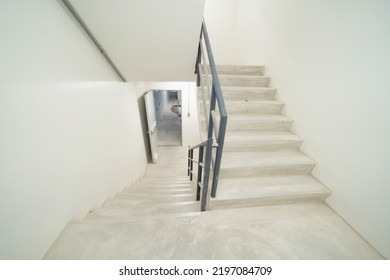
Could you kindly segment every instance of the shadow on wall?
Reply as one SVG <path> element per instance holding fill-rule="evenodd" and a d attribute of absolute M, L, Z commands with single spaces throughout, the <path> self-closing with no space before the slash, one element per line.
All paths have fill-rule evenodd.
<path fill-rule="evenodd" d="M 149 137 L 147 133 L 148 129 L 146 112 L 145 105 L 144 94 L 143 94 L 137 99 L 138 106 L 141 122 L 142 131 L 145 150 L 145 152 L 147 156 L 147 161 L 148 163 L 152 163 L 151 153 L 149 141 Z"/>

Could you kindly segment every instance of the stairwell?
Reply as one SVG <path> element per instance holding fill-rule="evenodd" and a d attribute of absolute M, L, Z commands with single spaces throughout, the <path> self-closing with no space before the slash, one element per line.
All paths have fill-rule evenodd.
<path fill-rule="evenodd" d="M 382 259 L 380 255 L 322 201 L 331 193 L 310 174 L 316 163 L 298 149 L 304 140 L 289 131 L 292 120 L 281 114 L 284 104 L 274 99 L 276 90 L 269 87 L 270 79 L 264 75 L 264 67 L 234 66 L 218 66 L 229 118 L 217 196 L 210 204 L 211 211 L 200 212 L 200 204 L 195 199 L 195 185 L 187 176 L 187 150 L 182 146 L 159 147 L 159 163 L 148 165 L 144 178 L 109 199 L 101 208 L 90 212 L 84 220 L 69 223 L 45 256 L 45 259 Z M 206 125 L 201 121 L 201 127 Z"/>

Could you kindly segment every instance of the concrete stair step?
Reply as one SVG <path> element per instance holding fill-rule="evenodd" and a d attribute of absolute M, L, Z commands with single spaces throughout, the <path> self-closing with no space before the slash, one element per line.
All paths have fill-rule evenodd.
<path fill-rule="evenodd" d="M 234 114 L 229 114 L 229 117 L 227 125 L 227 132 L 234 131 L 289 131 L 293 121 L 289 118 L 281 114 L 265 114 L 243 113 L 238 113 Z M 200 118 L 201 132 L 206 131 L 206 124 L 203 112 Z"/>
<path fill-rule="evenodd" d="M 168 183 L 182 183 L 189 182 L 188 177 L 186 176 L 180 176 L 182 177 L 176 176 L 178 177 L 170 178 L 161 178 L 149 177 L 145 177 L 140 180 L 140 182 L 151 182 Z"/>
<path fill-rule="evenodd" d="M 243 113 L 248 113 L 252 114 L 256 113 L 261 114 L 279 114 L 283 111 L 284 103 L 276 100 L 259 100 L 251 99 L 253 100 L 247 99 L 238 99 L 234 100 L 230 100 L 225 103 L 228 114 Z M 207 108 L 209 107 L 209 103 L 207 100 L 206 103 Z M 217 106 L 216 111 L 219 111 Z"/>
<path fill-rule="evenodd" d="M 234 99 L 244 100 L 248 99 L 249 100 L 270 100 L 274 99 L 276 94 L 276 88 L 264 87 L 226 87 L 222 86 L 222 92 L 225 99 L 226 100 L 236 100 Z"/>
<path fill-rule="evenodd" d="M 168 165 L 164 167 L 160 166 L 156 164 L 149 164 L 145 173 L 145 176 L 156 179 L 173 178 L 179 176 L 183 176 L 187 175 L 185 167 L 187 162 L 186 160 L 187 152 L 184 152 L 183 155 L 184 160 L 180 163 L 182 164 L 172 165 Z"/>
<path fill-rule="evenodd" d="M 241 207 L 297 203 L 311 201 L 323 201 L 330 195 L 330 191 L 321 184 L 311 175 L 287 175 L 282 176 L 267 176 L 240 178 L 220 178 L 218 187 L 217 198 L 211 200 L 211 209 L 217 209 Z"/>
<path fill-rule="evenodd" d="M 253 100 L 272 100 L 274 99 L 276 94 L 276 90 L 275 88 L 265 87 L 222 87 L 222 91 L 224 98 L 226 101 L 231 100 L 246 100 L 244 99 Z M 202 100 L 203 98 L 201 94 L 201 88 L 199 88 L 198 99 L 198 100 Z M 204 88 L 204 92 L 208 91 L 206 90 L 208 89 Z"/>
<path fill-rule="evenodd" d="M 152 195 L 156 196 L 157 195 L 164 195 L 183 194 L 190 194 L 194 193 L 195 189 L 191 187 L 177 188 L 147 188 L 137 187 L 139 188 L 132 187 L 134 188 L 130 187 L 123 190 L 123 193 L 139 193 L 137 194 L 143 193 Z"/>
<path fill-rule="evenodd" d="M 218 74 L 219 75 L 234 75 L 253 76 L 263 76 L 265 71 L 265 67 L 264 66 L 244 65 L 218 65 L 216 66 Z M 209 73 L 211 76 L 211 71 L 209 66 Z"/>
<path fill-rule="evenodd" d="M 220 81 L 221 87 L 269 87 L 270 81 L 270 77 L 262 76 L 253 76 L 231 75 L 219 75 L 219 79 Z"/>
<path fill-rule="evenodd" d="M 132 189 L 136 188 L 147 189 L 145 188 L 152 189 L 173 189 L 178 188 L 176 189 L 187 188 L 191 188 L 190 181 L 189 180 L 186 182 L 179 183 L 181 182 L 174 183 L 167 183 L 169 182 L 164 183 L 152 182 L 138 182 L 133 184 L 126 189 Z"/>
<path fill-rule="evenodd" d="M 268 131 L 288 131 L 292 125 L 293 121 L 285 116 L 280 114 L 250 114 L 233 114 L 229 115 L 229 120 L 227 126 L 227 131 L 236 130 L 245 130 Z"/>
<path fill-rule="evenodd" d="M 290 132 L 276 131 L 263 132 L 259 131 L 228 131 L 225 137 L 224 152 L 256 151 L 266 151 L 289 150 L 296 150 L 300 147 L 304 140 Z"/>
<path fill-rule="evenodd" d="M 128 204 L 138 204 L 142 203 L 146 204 L 151 203 L 162 203 L 194 201 L 195 199 L 195 194 L 178 194 L 152 195 L 144 193 L 119 193 L 110 200 L 109 200 L 103 205 L 114 204 L 122 204 L 124 207 Z"/>
<path fill-rule="evenodd" d="M 314 167 L 316 163 L 311 159 L 299 151 L 286 151 L 264 152 L 225 152 L 222 159 L 220 174 L 220 178 L 241 178 L 258 176 L 263 175 L 273 175 L 296 174 L 309 174 Z"/>
<path fill-rule="evenodd" d="M 98 209 L 92 212 L 87 215 L 86 220 L 93 219 L 107 218 L 122 219 L 130 220 L 131 219 L 135 219 L 140 220 L 143 216 L 143 218 L 148 219 L 152 216 L 156 215 L 161 217 L 165 215 L 176 214 L 191 212 L 196 212 L 200 211 L 200 202 L 194 201 L 187 202 L 154 203 L 150 203 L 143 205 L 136 204 L 134 205 L 127 205 L 124 208 L 122 204 L 116 205 L 108 205 Z"/>

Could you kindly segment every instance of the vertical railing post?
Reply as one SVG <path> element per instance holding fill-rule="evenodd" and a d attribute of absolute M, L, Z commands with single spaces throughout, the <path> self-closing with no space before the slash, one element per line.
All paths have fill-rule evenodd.
<path fill-rule="evenodd" d="M 212 148 L 213 141 L 212 138 L 208 138 L 206 147 L 206 151 L 205 166 L 203 180 L 203 185 L 201 203 L 201 211 L 206 211 L 207 208 L 209 204 L 208 187 L 210 171 L 211 160 Z"/>
<path fill-rule="evenodd" d="M 218 140 L 218 145 L 216 155 L 216 159 L 214 167 L 214 174 L 211 191 L 211 197 L 215 198 L 216 196 L 217 189 L 219 177 L 220 168 L 224 143 L 226 129 L 227 123 L 227 117 L 221 117 L 219 129 Z"/>
<path fill-rule="evenodd" d="M 188 159 L 187 172 L 187 176 L 190 176 L 190 165 L 191 159 L 190 157 L 191 153 L 190 146 L 188 146 L 189 150 L 188 148 Z"/>
<path fill-rule="evenodd" d="M 200 146 L 199 148 L 198 163 L 197 183 L 197 187 L 196 200 L 199 201 L 200 199 L 200 194 L 201 190 L 200 183 L 202 182 L 203 160 L 204 150 L 204 146 Z"/>
<path fill-rule="evenodd" d="M 213 110 L 214 112 L 216 105 L 216 94 L 215 89 L 213 84 L 210 99 L 210 108 L 209 119 L 208 134 L 207 138 L 212 138 L 213 136 L 213 130 L 214 128 L 212 119 L 212 115 L 211 114 Z"/>
<path fill-rule="evenodd" d="M 199 43 L 198 49 L 197 60 L 196 58 L 195 72 L 197 75 L 197 87 L 199 87 L 201 83 L 201 80 L 199 68 L 201 61 L 201 40 Z"/>
<path fill-rule="evenodd" d="M 190 165 L 190 172 L 191 170 L 190 175 L 190 181 L 192 181 L 193 177 L 193 149 L 191 149 L 190 152 L 190 160 L 191 158 Z"/>

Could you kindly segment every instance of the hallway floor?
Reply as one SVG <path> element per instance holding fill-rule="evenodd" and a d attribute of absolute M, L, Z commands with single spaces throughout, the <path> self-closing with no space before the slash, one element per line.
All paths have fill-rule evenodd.
<path fill-rule="evenodd" d="M 167 107 L 163 114 L 162 120 L 158 123 L 158 146 L 182 146 L 182 127 L 181 118 L 175 113 L 170 110 L 171 106 L 179 104 L 176 98 L 169 97 Z"/>
<path fill-rule="evenodd" d="M 308 202 L 293 204 L 217 210 L 202 213 L 193 211 L 175 215 L 158 215 L 144 219 L 121 220 L 89 219 L 69 224 L 46 255 L 45 259 L 305 259 L 384 259 L 369 244 L 324 203 L 318 202 Z M 146 174 L 149 180 L 174 177 L 184 180 L 186 167 L 186 149 L 182 147 L 159 147 L 159 164 L 149 164 Z"/>

